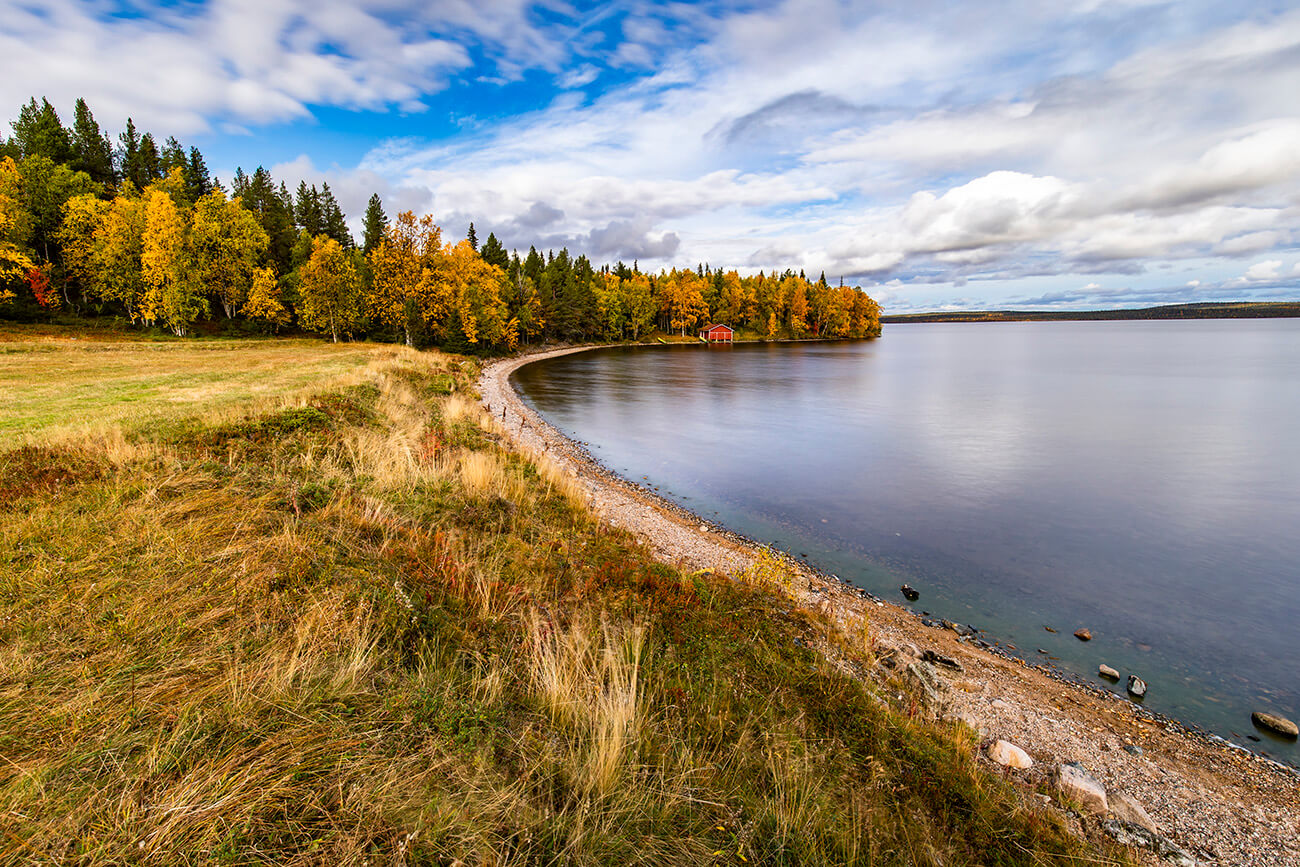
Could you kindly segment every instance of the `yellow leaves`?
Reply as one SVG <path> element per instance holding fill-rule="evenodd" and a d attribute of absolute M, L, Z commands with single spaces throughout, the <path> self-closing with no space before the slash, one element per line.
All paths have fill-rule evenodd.
<path fill-rule="evenodd" d="M 277 280 L 273 268 L 265 267 L 255 270 L 247 299 L 239 312 L 250 319 L 267 323 L 275 330 L 288 324 L 291 318 L 288 310 L 281 301 Z"/>
<path fill-rule="evenodd" d="M 350 333 L 362 323 L 362 290 L 360 278 L 348 254 L 337 241 L 324 235 L 314 238 L 311 256 L 301 270 L 299 320 L 304 327 L 319 332 L 328 332 L 337 343 L 341 334 Z"/>
<path fill-rule="evenodd" d="M 369 311 L 375 319 L 404 336 L 407 344 L 412 345 L 415 328 L 420 325 L 437 332 L 446 314 L 446 304 L 435 275 L 438 270 L 441 253 L 441 231 L 427 215 L 417 221 L 412 211 L 406 211 L 399 214 L 369 256 L 373 282 L 368 301 Z"/>
<path fill-rule="evenodd" d="M 141 254 L 141 272 L 145 288 L 140 304 L 141 315 L 147 321 L 160 320 L 178 336 L 183 336 L 198 317 L 207 312 L 207 303 L 199 291 L 187 251 L 186 220 L 169 194 L 152 186 L 145 196 L 145 222 Z"/>
<path fill-rule="evenodd" d="M 215 189 L 195 203 L 192 216 L 191 237 L 195 269 L 199 280 L 206 288 L 216 292 L 228 317 L 232 317 L 248 296 L 257 265 L 270 240 L 252 212 L 242 206 L 239 199 L 227 200 L 223 190 Z"/>
<path fill-rule="evenodd" d="M 22 211 L 20 203 L 21 178 L 16 164 L 12 158 L 6 156 L 0 163 L 0 303 L 15 296 L 4 287 L 5 283 L 22 275 L 35 265 L 18 246 L 16 235 L 20 226 Z"/>

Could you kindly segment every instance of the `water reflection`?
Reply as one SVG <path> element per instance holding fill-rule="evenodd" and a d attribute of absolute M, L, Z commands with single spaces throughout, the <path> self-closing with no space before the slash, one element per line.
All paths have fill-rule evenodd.
<path fill-rule="evenodd" d="M 876 591 L 893 593 L 902 579 L 922 588 L 925 606 L 1062 658 L 1062 664 L 1090 677 L 1100 660 L 1143 675 L 1152 688 L 1146 705 L 1212 726 L 1226 735 L 1250 732 L 1249 710 L 1265 706 L 1296 718 L 1300 702 L 1290 665 L 1292 625 L 1300 615 L 1300 535 L 1300 321 L 1027 323 L 892 326 L 877 343 L 612 350 L 555 359 L 522 369 L 517 380 L 527 398 L 557 425 L 592 445 L 596 456 L 635 479 L 645 474 L 667 493 L 757 539 L 772 540 Z M 1086 624 L 1097 637 L 1085 646 L 1068 634 Z M 1270 752 L 1296 755 L 1295 745 L 1270 744 Z"/>

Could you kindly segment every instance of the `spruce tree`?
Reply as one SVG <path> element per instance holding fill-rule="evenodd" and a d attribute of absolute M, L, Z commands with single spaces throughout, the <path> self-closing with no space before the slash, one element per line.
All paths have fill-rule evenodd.
<path fill-rule="evenodd" d="M 370 197 L 365 214 L 363 224 L 363 252 L 368 255 L 379 243 L 388 227 L 388 219 L 383 209 L 380 196 L 376 193 Z"/>
<path fill-rule="evenodd" d="M 472 220 L 469 225 L 466 237 L 472 248 L 477 252 L 478 250 L 478 242 L 475 227 Z"/>
<path fill-rule="evenodd" d="M 112 185 L 115 181 L 113 158 L 113 149 L 110 141 L 102 132 L 83 97 L 76 101 L 72 139 L 73 147 L 76 153 L 74 168 L 86 172 L 97 184 Z"/>
<path fill-rule="evenodd" d="M 356 245 L 346 225 L 346 218 L 331 190 L 327 182 L 323 182 L 319 198 L 322 226 L 324 233 L 338 242 L 346 250 Z"/>
<path fill-rule="evenodd" d="M 298 227 L 308 232 L 313 238 L 322 233 L 323 225 L 319 194 L 314 184 L 309 189 L 304 180 L 299 182 L 294 210 L 294 217 Z"/>
<path fill-rule="evenodd" d="M 142 190 L 154 181 L 162 177 L 162 161 L 156 143 L 151 133 L 146 132 L 141 136 L 139 146 L 138 178 L 132 178 L 133 182 Z"/>
<path fill-rule="evenodd" d="M 174 136 L 169 136 L 160 155 L 161 175 L 165 176 L 175 169 L 185 170 L 188 160 L 184 148 Z"/>
<path fill-rule="evenodd" d="M 510 260 L 507 253 L 496 237 L 494 233 L 489 233 L 488 239 L 484 242 L 480 251 L 480 255 L 484 262 L 495 266 L 505 271 Z"/>
<path fill-rule="evenodd" d="M 183 172 L 187 191 L 191 200 L 196 201 L 213 190 L 214 186 L 204 159 L 200 151 L 196 147 L 190 146 L 189 155 L 184 165 Z"/>
<path fill-rule="evenodd" d="M 140 139 L 132 119 L 128 118 L 126 128 L 119 138 L 121 145 L 119 156 L 120 173 L 122 178 L 129 181 L 139 189 L 143 188 L 139 182 L 141 174 L 140 167 Z"/>
<path fill-rule="evenodd" d="M 34 97 L 20 109 L 19 118 L 12 123 L 14 137 L 23 157 L 42 156 L 57 164 L 73 163 L 75 157 L 71 133 L 64 128 L 53 106 L 44 97 L 38 107 Z"/>

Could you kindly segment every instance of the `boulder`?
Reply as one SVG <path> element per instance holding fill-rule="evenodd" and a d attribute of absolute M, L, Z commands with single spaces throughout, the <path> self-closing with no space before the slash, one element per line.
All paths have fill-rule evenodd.
<path fill-rule="evenodd" d="M 1134 696 L 1140 698 L 1146 695 L 1147 689 L 1147 684 L 1139 677 L 1135 675 L 1129 675 L 1127 683 L 1127 691 Z"/>
<path fill-rule="evenodd" d="M 919 592 L 907 584 L 903 584 L 900 589 L 905 598 L 909 601 L 916 601 L 919 597 Z"/>
<path fill-rule="evenodd" d="M 1277 734 L 1292 738 L 1296 738 L 1300 733 L 1300 729 L 1294 721 L 1277 715 L 1264 712 L 1257 711 L 1252 713 L 1252 721 L 1256 726 L 1267 729 Z"/>
<path fill-rule="evenodd" d="M 941 655 L 931 649 L 926 649 L 922 654 L 921 659 L 926 662 L 944 667 L 959 672 L 964 670 L 960 662 L 952 658 Z"/>
<path fill-rule="evenodd" d="M 1073 762 L 1059 765 L 1056 773 L 1057 787 L 1063 798 L 1076 802 L 1087 812 L 1097 815 L 1103 815 L 1108 812 L 1109 806 L 1105 788 L 1100 782 L 1093 778 L 1078 764 Z"/>
<path fill-rule="evenodd" d="M 941 710 L 944 702 L 942 693 L 947 687 L 933 667 L 924 661 L 908 663 L 903 670 L 914 685 L 923 705 L 937 713 Z"/>
<path fill-rule="evenodd" d="M 991 760 L 1003 766 L 1018 769 L 1030 769 L 1033 765 L 1033 760 L 1023 749 L 1005 740 L 998 740 L 988 748 L 988 755 Z"/>
<path fill-rule="evenodd" d="M 1197 867 L 1198 862 L 1192 855 L 1168 839 L 1139 825 L 1110 817 L 1101 823 L 1103 830 L 1122 845 L 1148 850 L 1156 855 L 1164 862 L 1182 867 Z"/>
<path fill-rule="evenodd" d="M 1121 675 L 1117 670 L 1110 666 L 1104 663 L 1099 666 L 1098 672 L 1100 676 L 1117 682 Z"/>
<path fill-rule="evenodd" d="M 1075 637 L 1082 641 L 1089 641 L 1093 638 L 1091 632 L 1086 628 L 1079 628 L 1074 633 Z"/>
<path fill-rule="evenodd" d="M 1113 792 L 1108 795 L 1108 800 L 1111 816 L 1130 824 L 1137 825 L 1153 833 L 1159 833 L 1159 829 L 1141 805 L 1133 798 L 1122 792 Z"/>

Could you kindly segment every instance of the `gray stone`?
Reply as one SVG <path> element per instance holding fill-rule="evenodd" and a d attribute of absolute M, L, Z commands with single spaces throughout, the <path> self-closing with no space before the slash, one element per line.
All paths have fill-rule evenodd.
<path fill-rule="evenodd" d="M 1098 672 L 1100 676 L 1117 682 L 1121 675 L 1117 670 L 1110 666 L 1103 663 L 1099 667 Z"/>
<path fill-rule="evenodd" d="M 1252 714 L 1252 722 L 1258 726 L 1288 737 L 1295 738 L 1300 734 L 1300 729 L 1295 722 L 1284 717 L 1264 712 L 1257 711 Z"/>
<path fill-rule="evenodd" d="M 922 661 L 907 664 L 904 670 L 917 689 L 923 704 L 936 712 L 943 706 L 942 692 L 946 687 L 932 666 Z"/>
<path fill-rule="evenodd" d="M 1118 819 L 1111 818 L 1103 821 L 1100 825 L 1109 835 L 1122 845 L 1149 850 L 1156 854 L 1161 860 L 1179 867 L 1196 867 L 1198 862 L 1192 855 L 1168 839 L 1139 825 Z"/>
<path fill-rule="evenodd" d="M 998 740 L 988 748 L 989 758 L 998 764 L 1016 769 L 1030 769 L 1033 765 L 1033 760 L 1023 749 L 1005 740 Z"/>
<path fill-rule="evenodd" d="M 939 654 L 931 649 L 926 649 L 922 654 L 921 659 L 926 662 L 936 665 L 942 666 L 959 672 L 964 670 L 962 665 L 956 660 Z"/>
<path fill-rule="evenodd" d="M 1159 833 L 1159 829 L 1141 805 L 1130 796 L 1122 792 L 1110 792 L 1108 798 L 1111 816 L 1128 823 L 1140 826 L 1154 833 Z"/>
<path fill-rule="evenodd" d="M 1129 693 L 1140 698 L 1146 695 L 1147 689 L 1147 684 L 1139 677 L 1135 675 L 1129 675 L 1126 688 Z"/>
<path fill-rule="evenodd" d="M 1088 812 L 1098 815 L 1105 815 L 1109 809 L 1105 787 L 1101 783 L 1092 777 L 1078 763 L 1066 763 L 1058 766 L 1056 775 L 1058 788 L 1063 798 L 1076 802 Z"/>

